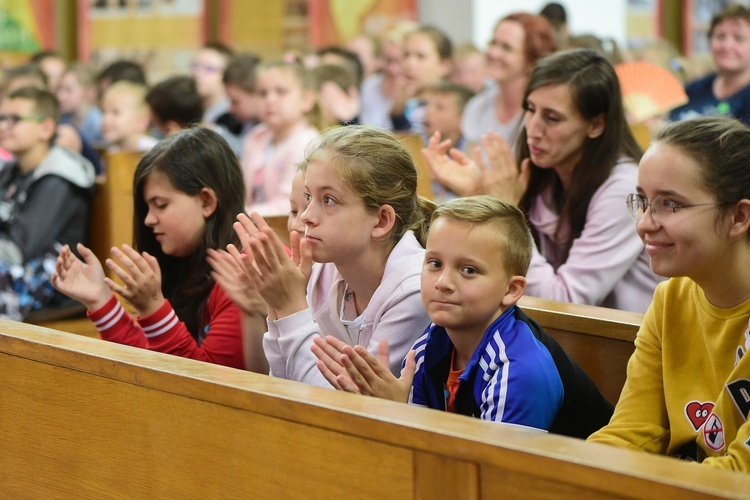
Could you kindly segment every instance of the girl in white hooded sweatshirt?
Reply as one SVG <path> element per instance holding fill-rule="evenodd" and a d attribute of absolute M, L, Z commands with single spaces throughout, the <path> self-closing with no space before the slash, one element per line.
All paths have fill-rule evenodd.
<path fill-rule="evenodd" d="M 306 158 L 305 195 L 307 205 L 300 217 L 306 228 L 304 236 L 293 230 L 289 235 L 293 254 L 289 257 L 279 239 L 258 214 L 253 213 L 251 219 L 241 213 L 235 226 L 245 251 L 242 255 L 230 249 L 245 270 L 245 276 L 268 304 L 268 332 L 264 335 L 263 346 L 270 365 L 271 375 L 327 387 L 331 387 L 316 367 L 317 357 L 310 351 L 315 337 L 331 335 L 350 345 L 362 345 L 375 354 L 382 339 L 391 347 L 387 362 L 396 376 L 409 348 L 431 322 L 420 299 L 420 276 L 424 255 L 427 223 L 435 205 L 417 196 L 417 174 L 410 155 L 391 133 L 362 125 L 327 130 Z"/>

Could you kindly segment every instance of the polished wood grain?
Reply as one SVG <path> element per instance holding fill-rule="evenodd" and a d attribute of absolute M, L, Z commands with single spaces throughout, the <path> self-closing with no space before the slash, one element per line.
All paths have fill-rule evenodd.
<path fill-rule="evenodd" d="M 41 498 L 104 497 L 130 498 L 217 497 L 277 498 L 407 498 L 592 497 L 695 498 L 704 496 L 739 497 L 750 495 L 750 479 L 747 475 L 709 469 L 671 459 L 405 405 L 339 392 L 13 322 L 0 320 L 0 440 L 0 496 Z"/>
<path fill-rule="evenodd" d="M 282 241 L 285 245 L 289 246 L 289 233 L 287 230 L 288 215 L 280 215 L 276 216 L 268 216 L 263 218 L 268 224 L 272 228 Z"/>
<path fill-rule="evenodd" d="M 626 379 L 627 364 L 634 350 L 634 341 L 643 319 L 643 314 L 593 306 L 560 302 L 525 296 L 518 302 L 524 311 L 557 340 L 570 357 L 576 361 L 592 379 L 602 393 L 612 404 L 616 404 Z"/>
<path fill-rule="evenodd" d="M 97 183 L 92 209 L 90 247 L 94 253 L 102 262 L 110 256 L 112 247 L 133 243 L 133 181 L 135 170 L 143 154 L 132 152 L 105 153 L 104 160 L 106 167 L 106 178 Z M 111 272 L 105 267 L 108 275 L 112 276 Z"/>
<path fill-rule="evenodd" d="M 430 200 L 435 200 L 435 194 L 432 188 L 432 178 L 425 158 L 422 152 L 424 145 L 421 137 L 417 134 L 403 133 L 398 133 L 397 136 L 402 145 L 406 148 L 413 160 L 416 168 L 418 177 L 417 194 Z"/>

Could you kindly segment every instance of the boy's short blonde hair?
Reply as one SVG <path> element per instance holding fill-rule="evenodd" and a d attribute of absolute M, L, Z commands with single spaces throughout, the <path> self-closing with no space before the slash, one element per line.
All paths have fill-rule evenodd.
<path fill-rule="evenodd" d="M 430 224 L 441 218 L 445 218 L 475 226 L 486 224 L 492 224 L 497 228 L 498 242 L 505 266 L 505 270 L 511 275 L 525 276 L 528 270 L 534 245 L 531 233 L 525 216 L 521 210 L 516 206 L 487 195 L 480 195 L 451 200 L 439 206 L 433 213 Z"/>
<path fill-rule="evenodd" d="M 148 90 L 147 86 L 142 84 L 124 80 L 120 80 L 111 84 L 104 92 L 104 98 L 110 95 L 115 94 L 127 95 L 133 98 L 134 103 L 140 111 L 148 112 L 149 110 L 146 99 L 146 97 Z"/>

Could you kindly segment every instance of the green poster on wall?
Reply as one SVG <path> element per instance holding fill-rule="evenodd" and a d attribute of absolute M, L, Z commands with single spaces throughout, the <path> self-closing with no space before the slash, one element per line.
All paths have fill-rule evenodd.
<path fill-rule="evenodd" d="M 32 10 L 31 2 L 27 0 L 0 0 L 0 52 L 17 52 L 32 53 L 41 49 L 41 44 L 39 38 L 38 31 Z"/>

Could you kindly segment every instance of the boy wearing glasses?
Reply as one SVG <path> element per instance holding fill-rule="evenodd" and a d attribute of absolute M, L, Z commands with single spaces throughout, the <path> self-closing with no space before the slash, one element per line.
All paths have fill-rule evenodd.
<path fill-rule="evenodd" d="M 242 131 L 242 124 L 239 119 L 230 113 L 230 102 L 226 92 L 223 80 L 224 72 L 234 55 L 232 50 L 227 46 L 218 42 L 208 42 L 198 51 L 190 67 L 192 75 L 196 82 L 198 92 L 203 102 L 203 121 L 204 125 L 214 130 L 224 137 L 235 152 L 239 153 L 241 144 L 239 137 Z"/>
<path fill-rule="evenodd" d="M 52 297 L 51 287 L 45 285 L 49 278 L 44 269 L 44 259 L 50 257 L 53 271 L 57 244 L 73 244 L 86 240 L 92 189 L 95 175 L 93 165 L 80 155 L 62 147 L 52 145 L 59 117 L 59 105 L 53 94 L 34 87 L 23 87 L 9 93 L 0 105 L 0 147 L 13 154 L 14 158 L 0 170 L 0 316 L 22 319 L 32 308 L 44 306 Z"/>

